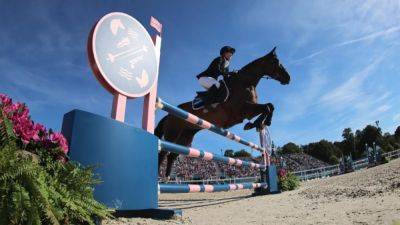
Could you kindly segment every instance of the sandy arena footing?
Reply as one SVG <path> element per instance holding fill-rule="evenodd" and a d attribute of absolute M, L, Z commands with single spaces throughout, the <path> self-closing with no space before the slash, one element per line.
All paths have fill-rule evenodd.
<path fill-rule="evenodd" d="M 219 224 L 223 225 L 238 224 L 337 224 L 345 225 L 350 224 L 374 225 L 381 224 L 400 224 L 400 158 L 383 165 L 339 176 L 328 178 L 303 182 L 298 190 L 272 195 L 251 197 L 251 190 L 214 193 L 161 194 L 159 204 L 161 208 L 178 208 L 183 210 L 183 219 L 162 221 L 150 219 L 132 218 L 121 218 L 102 222 L 106 225 L 127 224 Z"/>

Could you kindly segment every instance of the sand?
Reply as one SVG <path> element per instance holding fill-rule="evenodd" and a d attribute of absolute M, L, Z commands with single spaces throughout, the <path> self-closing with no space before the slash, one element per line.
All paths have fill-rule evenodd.
<path fill-rule="evenodd" d="M 383 165 L 335 177 L 302 182 L 300 188 L 296 190 L 273 195 L 251 197 L 251 190 L 245 190 L 228 192 L 212 193 L 162 194 L 159 201 L 160 207 L 169 208 L 179 208 L 183 210 L 183 217 L 180 219 L 163 221 L 159 220 L 136 218 L 120 218 L 103 222 L 103 224 L 206 224 L 316 224 L 338 224 L 342 225 L 351 224 L 393 224 L 400 225 L 400 158 Z"/>

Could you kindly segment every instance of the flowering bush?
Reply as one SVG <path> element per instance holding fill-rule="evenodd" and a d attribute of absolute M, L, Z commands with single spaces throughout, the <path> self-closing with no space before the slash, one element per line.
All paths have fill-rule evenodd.
<path fill-rule="evenodd" d="M 299 178 L 293 174 L 289 172 L 288 172 L 284 169 L 279 169 L 278 172 L 278 180 L 279 178 L 278 184 L 282 192 L 283 191 L 287 191 L 296 189 L 300 184 Z"/>
<path fill-rule="evenodd" d="M 24 104 L 18 103 L 13 104 L 12 100 L 4 94 L 0 94 L 0 224 L 18 225 L 23 224 L 40 224 L 57 225 L 62 224 L 69 225 L 84 224 L 95 225 L 96 220 L 111 217 L 110 213 L 106 207 L 94 199 L 94 186 L 100 182 L 97 175 L 93 173 L 94 167 L 85 167 L 72 161 L 66 161 L 68 150 L 67 141 L 61 134 L 47 129 L 41 124 L 33 122 L 30 118 L 28 109 Z"/>
<path fill-rule="evenodd" d="M 279 177 L 283 177 L 286 176 L 287 173 L 285 169 L 282 168 L 278 170 L 278 175 Z"/>
<path fill-rule="evenodd" d="M 2 117 L 6 117 L 12 124 L 13 132 L 17 138 L 21 148 L 31 152 L 36 153 L 37 149 L 45 148 L 46 150 L 51 151 L 52 155 L 59 159 L 65 159 L 68 152 L 68 147 L 67 142 L 64 136 L 60 133 L 54 132 L 50 129 L 49 132 L 41 123 L 34 123 L 31 119 L 29 115 L 29 111 L 28 107 L 24 104 L 17 102 L 18 103 L 13 103 L 11 98 L 4 94 L 0 94 L 0 123 L 4 122 L 3 121 Z"/>

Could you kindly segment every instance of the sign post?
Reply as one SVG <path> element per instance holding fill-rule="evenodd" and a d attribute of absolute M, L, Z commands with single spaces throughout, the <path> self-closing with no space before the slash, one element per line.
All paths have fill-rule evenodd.
<path fill-rule="evenodd" d="M 161 43 L 161 38 L 157 35 L 154 42 L 144 27 L 135 19 L 127 14 L 119 12 L 114 12 L 106 15 L 97 22 L 90 33 L 87 46 L 90 65 L 94 74 L 99 81 L 108 91 L 114 95 L 112 109 L 111 117 L 116 120 L 124 123 L 127 98 L 131 99 L 145 96 L 142 127 L 146 130 L 153 133 L 154 127 L 154 107 L 156 94 Z"/>
<path fill-rule="evenodd" d="M 155 104 L 156 104 L 157 92 L 157 80 L 156 82 L 150 91 L 144 98 L 144 102 L 142 118 L 142 129 L 146 130 L 147 132 L 154 133 L 155 123 L 155 117 L 154 119 L 156 109 Z M 157 61 L 157 67 L 159 68 L 160 59 L 161 41 L 161 36 L 157 34 L 152 38 L 155 46 Z"/>
<path fill-rule="evenodd" d="M 136 216 L 156 218 L 170 218 L 181 215 L 181 210 L 163 209 L 158 209 L 158 152 L 159 142 L 157 137 L 153 135 L 154 125 L 155 103 L 157 91 L 157 83 L 161 43 L 161 38 L 158 34 L 152 39 L 144 27 L 134 18 L 126 14 L 118 12 L 113 12 L 104 16 L 95 24 L 90 33 L 87 48 L 90 65 L 97 79 L 113 96 L 111 119 L 80 110 L 73 110 L 64 115 L 62 132 L 68 141 L 70 150 L 69 154 L 70 158 L 84 165 L 101 165 L 96 171 L 103 181 L 101 185 L 97 185 L 94 191 L 95 198 L 109 207 L 115 209 L 114 216 Z M 145 130 L 124 124 L 127 100 L 144 96 L 143 119 L 142 126 Z M 151 24 L 160 34 L 162 25 L 152 17 Z"/>

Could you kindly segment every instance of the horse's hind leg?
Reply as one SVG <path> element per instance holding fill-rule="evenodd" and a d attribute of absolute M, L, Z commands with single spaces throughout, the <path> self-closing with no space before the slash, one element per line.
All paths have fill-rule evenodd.
<path fill-rule="evenodd" d="M 158 172 L 161 177 L 161 170 L 160 172 L 161 168 L 161 165 L 164 160 L 166 155 L 167 155 L 168 152 L 164 151 L 160 151 L 158 154 Z"/>
<path fill-rule="evenodd" d="M 176 153 L 170 153 L 169 155 L 168 153 L 167 159 L 167 163 L 165 176 L 168 178 L 169 178 L 172 168 L 172 166 L 174 162 L 177 158 L 180 155 Z"/>
<path fill-rule="evenodd" d="M 175 140 L 175 143 L 180 145 L 187 146 L 187 147 L 191 146 L 192 140 L 193 142 L 194 134 L 198 131 L 196 130 L 183 130 L 177 140 Z M 166 177 L 169 177 L 171 172 L 174 161 L 176 160 L 179 155 L 180 154 L 174 153 L 170 153 L 167 157 L 167 164 L 166 173 Z"/>

